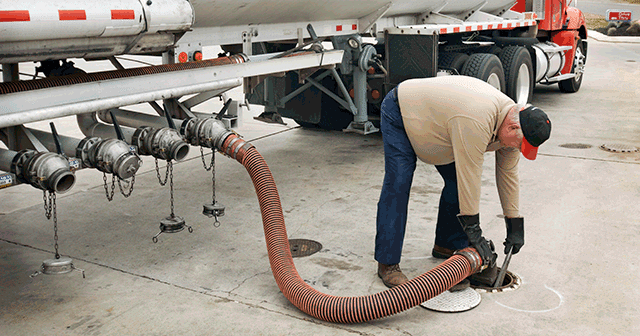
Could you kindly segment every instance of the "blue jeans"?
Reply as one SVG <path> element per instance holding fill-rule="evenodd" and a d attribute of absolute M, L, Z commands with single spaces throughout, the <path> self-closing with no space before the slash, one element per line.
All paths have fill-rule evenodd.
<path fill-rule="evenodd" d="M 387 265 L 400 263 L 406 225 L 409 196 L 414 172 L 416 167 L 416 155 L 406 134 L 397 99 L 397 91 L 394 87 L 387 95 L 381 104 L 381 128 L 385 157 L 385 174 L 377 214 L 377 231 L 375 241 L 375 260 Z M 455 250 L 467 247 L 469 243 L 467 237 L 457 219 L 459 208 L 455 163 L 435 167 L 443 178 L 445 183 L 440 199 L 437 223 L 435 245 Z"/>

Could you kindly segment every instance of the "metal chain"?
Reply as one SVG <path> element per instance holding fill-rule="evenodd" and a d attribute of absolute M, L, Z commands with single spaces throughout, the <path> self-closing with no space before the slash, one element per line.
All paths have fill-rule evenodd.
<path fill-rule="evenodd" d="M 105 172 L 103 172 L 103 178 L 105 193 L 107 199 L 110 203 L 113 200 L 115 191 L 115 176 L 112 175 L 112 177 L 111 188 L 109 188 L 107 181 L 107 177 Z"/>
<path fill-rule="evenodd" d="M 128 198 L 132 193 L 134 188 L 135 180 L 135 175 L 133 175 L 130 181 L 127 182 L 125 187 L 123 187 L 121 181 L 126 181 L 119 178 L 118 179 L 118 184 L 121 194 L 126 198 Z"/>
<path fill-rule="evenodd" d="M 47 192 L 46 189 L 43 193 L 44 206 L 45 210 L 45 215 L 48 220 L 53 218 L 54 226 L 54 241 L 55 255 L 55 259 L 60 259 L 58 240 L 58 233 L 57 212 L 56 197 L 56 193 L 51 191 Z"/>
<path fill-rule="evenodd" d="M 170 194 L 171 212 L 170 216 L 173 218 L 175 217 L 174 210 L 174 193 L 173 172 L 173 165 L 172 161 L 168 161 L 167 164 L 167 170 L 170 181 Z"/>
<path fill-rule="evenodd" d="M 203 147 L 200 147 L 201 157 L 202 162 L 205 170 L 207 171 L 211 171 L 213 169 L 215 157 L 215 149 L 212 149 L 212 156 L 210 165 L 208 167 L 205 159 L 204 154 Z"/>
<path fill-rule="evenodd" d="M 162 186 L 166 185 L 168 179 L 169 173 L 169 166 L 171 163 L 171 161 L 169 159 L 167 162 L 167 169 L 165 173 L 164 182 L 163 179 L 161 177 L 160 173 L 160 169 L 158 164 L 158 160 L 159 159 L 155 158 L 155 164 L 157 177 L 160 184 Z"/>
<path fill-rule="evenodd" d="M 212 204 L 215 205 L 216 203 L 216 183 L 215 174 L 216 176 L 215 167 L 215 149 L 212 153 L 211 163 L 212 181 Z"/>
<path fill-rule="evenodd" d="M 44 203 L 45 217 L 49 220 L 51 219 L 52 213 L 52 205 L 51 198 L 52 198 L 51 194 L 47 194 L 47 190 L 43 190 L 43 199 Z"/>

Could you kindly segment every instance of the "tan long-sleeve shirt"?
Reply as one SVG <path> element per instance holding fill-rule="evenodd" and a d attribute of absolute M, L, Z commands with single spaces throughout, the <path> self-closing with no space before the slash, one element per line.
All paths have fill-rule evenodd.
<path fill-rule="evenodd" d="M 519 197 L 518 164 L 520 154 L 517 148 L 502 147 L 497 138 L 499 128 L 510 109 L 516 106 L 513 100 L 482 80 L 465 76 L 444 76 L 440 77 L 407 80 L 398 85 L 398 100 L 406 132 L 416 154 L 419 159 L 432 165 L 443 165 L 455 162 L 461 215 L 474 215 L 479 213 L 482 168 L 485 152 L 496 151 L 496 182 L 504 216 L 519 217 Z"/>

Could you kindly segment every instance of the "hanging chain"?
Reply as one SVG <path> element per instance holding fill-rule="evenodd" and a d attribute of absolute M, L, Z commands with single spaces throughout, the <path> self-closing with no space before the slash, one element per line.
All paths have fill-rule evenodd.
<path fill-rule="evenodd" d="M 215 153 L 215 149 L 212 149 L 212 156 L 211 161 L 209 166 L 207 166 L 204 155 L 203 147 L 200 147 L 201 157 L 202 162 L 205 170 L 207 171 L 211 171 L 214 167 Z"/>
<path fill-rule="evenodd" d="M 160 173 L 160 169 L 158 164 L 158 160 L 159 159 L 155 158 L 155 162 L 156 172 L 157 177 L 160 184 L 162 186 L 166 185 L 168 179 L 169 173 L 169 166 L 171 162 L 169 159 L 167 162 L 167 169 L 165 173 L 164 182 L 163 180 Z"/>
<path fill-rule="evenodd" d="M 171 213 L 170 215 L 173 219 L 175 217 L 174 210 L 174 193 L 173 172 L 173 165 L 172 161 L 168 161 L 167 164 L 167 168 L 168 174 L 170 181 L 170 193 Z"/>
<path fill-rule="evenodd" d="M 56 193 L 49 191 L 48 194 L 46 190 L 43 192 L 43 196 L 45 213 L 45 217 L 49 220 L 53 219 L 54 225 L 54 238 L 55 258 L 60 259 L 58 240 L 58 231 L 57 214 L 56 197 Z"/>
<path fill-rule="evenodd" d="M 107 177 L 105 172 L 103 172 L 103 178 L 105 193 L 107 199 L 110 203 L 112 201 L 114 197 L 115 187 L 115 176 L 112 175 L 111 187 L 109 188 L 107 181 Z"/>
<path fill-rule="evenodd" d="M 126 182 L 124 188 L 121 181 L 126 181 L 119 178 L 118 179 L 118 184 L 121 194 L 126 198 L 128 198 L 132 194 L 135 182 L 135 175 L 133 175 L 131 179 L 131 180 Z"/>
<path fill-rule="evenodd" d="M 53 206 L 52 198 L 51 194 L 47 194 L 47 190 L 43 190 L 43 199 L 44 203 L 45 217 L 49 220 L 51 219 L 52 213 L 52 204 Z"/>
<path fill-rule="evenodd" d="M 211 164 L 210 166 L 212 174 L 212 204 L 216 205 L 216 192 L 215 165 L 215 150 L 213 150 L 212 153 Z"/>

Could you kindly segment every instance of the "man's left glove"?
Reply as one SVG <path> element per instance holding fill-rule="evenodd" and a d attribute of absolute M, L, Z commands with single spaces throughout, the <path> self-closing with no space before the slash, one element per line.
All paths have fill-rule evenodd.
<path fill-rule="evenodd" d="M 503 243 L 505 247 L 504 253 L 507 254 L 512 246 L 513 248 L 512 254 L 517 254 L 521 248 L 524 244 L 524 220 L 522 217 L 516 218 L 509 218 L 505 217 L 506 226 L 507 234 L 505 242 Z"/>

